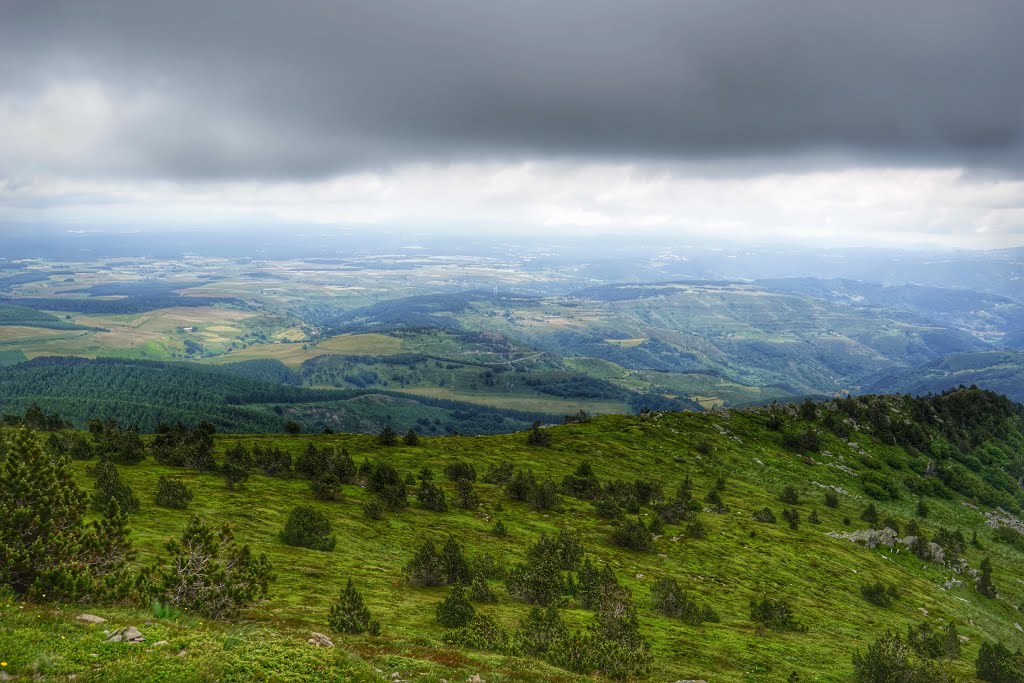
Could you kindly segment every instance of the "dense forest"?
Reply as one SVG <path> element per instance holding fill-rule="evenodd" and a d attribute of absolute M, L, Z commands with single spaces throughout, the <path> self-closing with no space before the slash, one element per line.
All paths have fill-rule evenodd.
<path fill-rule="evenodd" d="M 0 412 L 24 412 L 33 402 L 81 427 L 94 417 L 111 417 L 149 432 L 162 422 L 182 422 L 194 425 L 206 419 L 223 432 L 282 432 L 290 421 L 295 421 L 303 431 L 321 431 L 325 425 L 324 414 L 338 407 L 367 414 L 364 430 L 375 431 L 389 421 L 386 405 L 375 406 L 361 398 L 373 395 L 397 397 L 408 403 L 436 409 L 429 414 L 452 431 L 472 433 L 514 432 L 536 421 L 547 423 L 560 421 L 561 416 L 473 405 L 441 398 L 415 397 L 384 390 L 319 390 L 295 386 L 293 375 L 277 361 L 256 361 L 216 366 L 169 362 L 59 357 L 42 357 L 0 369 Z M 416 419 L 410 416 L 400 426 L 408 429 Z"/>

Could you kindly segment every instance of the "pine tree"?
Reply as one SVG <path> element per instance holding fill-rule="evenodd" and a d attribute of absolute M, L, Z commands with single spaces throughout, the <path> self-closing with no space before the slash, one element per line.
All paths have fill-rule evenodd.
<path fill-rule="evenodd" d="M 96 481 L 91 503 L 92 509 L 102 512 L 108 508 L 109 501 L 116 500 L 121 510 L 129 514 L 139 511 L 139 501 L 134 495 L 129 485 L 122 480 L 116 467 L 110 459 L 103 457 L 97 464 L 94 472 Z"/>
<path fill-rule="evenodd" d="M 446 599 L 439 604 L 436 609 L 436 616 L 439 623 L 445 628 L 459 628 L 467 625 L 475 614 L 475 610 L 467 598 L 465 589 L 461 583 L 453 586 Z"/>
<path fill-rule="evenodd" d="M 340 633 L 355 634 L 368 633 L 372 635 L 380 635 L 380 623 L 372 618 L 359 592 L 354 586 L 353 581 L 349 577 L 346 587 L 341 593 L 338 603 L 331 607 L 328 618 L 328 624 L 331 629 Z"/>
<path fill-rule="evenodd" d="M 194 515 L 186 526 L 180 539 L 169 540 L 164 546 L 169 555 L 148 569 L 142 589 L 150 598 L 195 612 L 212 619 L 223 619 L 235 617 L 240 610 L 266 597 L 273 576 L 271 564 L 265 555 L 254 556 L 248 546 L 236 543 L 228 525 L 215 530 Z"/>
<path fill-rule="evenodd" d="M 383 446 L 395 446 L 398 442 L 398 436 L 394 430 L 390 425 L 386 425 L 377 436 L 378 443 Z"/>
<path fill-rule="evenodd" d="M 419 587 L 428 587 L 441 585 L 445 582 L 446 576 L 445 568 L 432 540 L 428 538 L 405 567 L 404 572 L 410 584 Z"/>
<path fill-rule="evenodd" d="M 977 579 L 976 586 L 978 592 L 987 597 L 992 598 L 997 598 L 998 592 L 992 581 L 992 570 L 990 558 L 985 557 L 980 564 L 980 573 Z"/>
<path fill-rule="evenodd" d="M 403 443 L 407 446 L 415 446 L 419 445 L 419 437 L 415 430 L 410 428 L 406 434 L 403 438 Z"/>
<path fill-rule="evenodd" d="M 450 584 L 458 583 L 469 584 L 471 579 L 471 571 L 468 563 L 465 558 L 462 547 L 453 536 L 449 536 L 440 553 L 440 560 L 446 582 Z"/>
<path fill-rule="evenodd" d="M 455 481 L 456 495 L 456 501 L 459 506 L 464 509 L 475 509 L 479 504 L 479 498 L 474 489 L 473 483 L 468 479 L 460 479 Z"/>
<path fill-rule="evenodd" d="M 280 535 L 281 540 L 287 545 L 328 552 L 333 550 L 336 544 L 336 538 L 331 535 L 331 525 L 329 519 L 321 512 L 308 506 L 300 505 L 292 510 Z"/>
<path fill-rule="evenodd" d="M 116 503 L 109 502 L 103 510 L 105 516 L 87 528 L 83 523 L 89 497 L 75 482 L 67 460 L 45 454 L 38 436 L 26 430 L 21 429 L 0 435 L 0 521 L 0 585 L 8 585 L 16 594 L 27 595 L 35 600 L 54 599 L 69 600 L 87 598 L 98 602 L 125 596 L 132 583 L 124 567 L 131 554 L 125 517 Z"/>
<path fill-rule="evenodd" d="M 222 467 L 222 471 L 229 489 L 233 489 L 239 484 L 247 479 L 253 466 L 253 456 L 242 444 L 238 443 L 226 452 Z"/>
<path fill-rule="evenodd" d="M 160 506 L 177 509 L 186 509 L 193 497 L 193 493 L 184 482 L 178 479 L 161 475 L 158 480 L 157 491 L 155 497 L 155 503 Z"/>

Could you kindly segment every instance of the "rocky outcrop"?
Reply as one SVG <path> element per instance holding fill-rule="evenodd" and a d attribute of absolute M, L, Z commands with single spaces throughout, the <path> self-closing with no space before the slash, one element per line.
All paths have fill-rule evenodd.
<path fill-rule="evenodd" d="M 106 638 L 106 642 L 114 642 L 137 643 L 144 642 L 145 638 L 141 632 L 133 626 L 128 626 L 113 632 Z"/>

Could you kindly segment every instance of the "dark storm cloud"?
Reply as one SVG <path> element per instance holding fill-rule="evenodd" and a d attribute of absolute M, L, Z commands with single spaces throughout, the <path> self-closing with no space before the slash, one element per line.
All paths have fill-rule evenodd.
<path fill-rule="evenodd" d="M 269 2 L 265 0 L 142 2 L 42 2 L 0 2 L 0 95 L 15 103 L 59 82 L 97 82 L 117 105 L 142 99 L 150 104 L 116 129 L 93 168 L 171 177 L 306 176 L 393 162 L 548 156 L 665 160 L 779 158 L 819 153 L 873 163 L 939 163 L 1024 168 L 1024 88 L 1020 87 L 1024 64 L 1024 2 L 1012 0 L 818 2 L 713 0 L 703 2 L 632 0 L 457 1 Z"/>

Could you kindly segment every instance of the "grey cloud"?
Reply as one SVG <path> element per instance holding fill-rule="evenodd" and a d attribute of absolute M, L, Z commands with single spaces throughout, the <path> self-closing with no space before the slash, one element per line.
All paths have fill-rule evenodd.
<path fill-rule="evenodd" d="M 396 162 L 549 156 L 568 158 L 685 161 L 708 159 L 803 158 L 820 154 L 855 162 L 911 164 L 953 163 L 981 167 L 1024 169 L 1024 40 L 1024 4 L 1018 0 L 821 2 L 786 0 L 666 0 L 518 0 L 503 2 L 472 0 L 393 0 L 286 2 L 268 0 L 144 2 L 22 1 L 0 3 L 0 97 L 30 97 L 48 82 L 96 80 L 117 99 L 151 91 L 162 105 L 118 129 L 94 167 L 109 172 L 185 178 L 250 177 L 305 177 Z"/>

